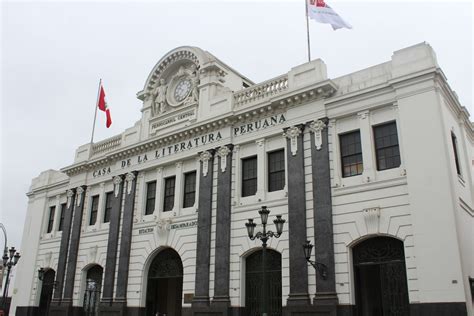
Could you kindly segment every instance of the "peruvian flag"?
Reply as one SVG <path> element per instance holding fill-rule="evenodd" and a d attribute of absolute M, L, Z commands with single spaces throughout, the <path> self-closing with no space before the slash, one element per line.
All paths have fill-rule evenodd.
<path fill-rule="evenodd" d="M 335 30 L 342 28 L 352 29 L 352 26 L 343 20 L 330 6 L 326 4 L 324 0 L 307 0 L 307 6 L 308 14 L 310 18 L 315 20 L 320 23 L 324 23 L 331 24 L 332 28 Z"/>
<path fill-rule="evenodd" d="M 103 87 L 101 83 L 100 86 L 100 90 L 98 104 L 98 108 L 102 111 L 106 113 L 106 127 L 108 128 L 111 126 L 112 122 L 110 111 L 107 104 L 104 88 Z"/>

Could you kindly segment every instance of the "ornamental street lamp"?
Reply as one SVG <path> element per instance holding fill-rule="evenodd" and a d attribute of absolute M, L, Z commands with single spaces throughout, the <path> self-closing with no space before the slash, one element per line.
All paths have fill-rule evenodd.
<path fill-rule="evenodd" d="M 20 254 L 16 251 L 15 247 L 11 247 L 9 250 L 9 254 L 5 252 L 5 253 L 2 258 L 3 260 L 3 267 L 7 267 L 7 273 L 3 295 L 2 309 L 5 311 L 6 310 L 8 290 L 9 282 L 9 278 L 11 270 L 12 267 L 16 265 L 20 257 Z"/>
<path fill-rule="evenodd" d="M 266 278 L 265 273 L 265 255 L 267 244 L 268 239 L 272 237 L 279 238 L 283 231 L 283 227 L 286 220 L 281 218 L 281 215 L 277 215 L 275 220 L 273 221 L 275 225 L 276 229 L 276 233 L 269 231 L 267 232 L 266 228 L 268 217 L 270 210 L 268 210 L 266 206 L 262 206 L 259 212 L 263 228 L 263 232 L 258 232 L 254 235 L 255 228 L 257 224 L 253 222 L 253 219 L 248 219 L 248 221 L 245 225 L 247 229 L 248 235 L 251 240 L 260 239 L 262 242 L 262 281 L 262 316 L 267 316 Z"/>
<path fill-rule="evenodd" d="M 302 245 L 303 249 L 306 260 L 309 263 L 317 270 L 323 279 L 324 280 L 328 279 L 327 278 L 327 267 L 325 264 L 310 260 L 312 250 L 313 246 L 309 240 L 308 240 Z"/>

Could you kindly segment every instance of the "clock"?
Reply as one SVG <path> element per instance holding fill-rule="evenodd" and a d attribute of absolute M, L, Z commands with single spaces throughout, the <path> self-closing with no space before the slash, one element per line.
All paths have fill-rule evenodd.
<path fill-rule="evenodd" d="M 187 96 L 188 96 L 192 89 L 192 84 L 190 79 L 188 78 L 183 78 L 178 81 L 174 90 L 174 99 L 179 103 L 185 100 Z"/>

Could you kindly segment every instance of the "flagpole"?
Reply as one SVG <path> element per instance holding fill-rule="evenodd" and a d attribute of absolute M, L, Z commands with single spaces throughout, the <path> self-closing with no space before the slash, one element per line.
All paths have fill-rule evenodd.
<path fill-rule="evenodd" d="M 90 143 L 92 147 L 93 142 L 94 132 L 95 130 L 96 120 L 98 105 L 99 98 L 101 86 L 101 80 L 103 79 L 100 79 L 98 89 L 96 102 L 95 107 L 95 111 L 93 125 L 91 139 Z M 90 150 L 92 150 L 91 148 Z"/>
<path fill-rule="evenodd" d="M 310 40 L 309 25 L 309 24 L 308 5 L 307 0 L 305 0 L 305 4 L 306 18 L 307 38 L 307 44 L 308 58 L 308 62 L 312 61 L 311 60 Z"/>

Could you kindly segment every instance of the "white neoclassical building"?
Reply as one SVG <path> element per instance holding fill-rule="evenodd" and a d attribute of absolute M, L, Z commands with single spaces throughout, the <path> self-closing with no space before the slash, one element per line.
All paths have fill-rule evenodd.
<path fill-rule="evenodd" d="M 262 315 L 337 315 L 350 316 L 409 315 L 473 315 L 474 243 L 474 128 L 467 112 L 447 82 L 430 45 L 423 43 L 394 52 L 387 62 L 336 78 L 328 78 L 325 63 L 319 59 L 294 67 L 281 76 L 256 84 L 209 53 L 195 47 L 179 47 L 169 52 L 155 65 L 137 96 L 143 103 L 141 120 L 121 134 L 99 142 L 78 147 L 73 163 L 58 171 L 46 170 L 32 181 L 17 276 L 15 281 L 11 312 L 17 315 Z M 253 218 L 256 233 L 262 230 L 260 214 L 270 209 L 267 229 L 279 236 L 272 222 L 277 215 L 286 220 L 280 236 L 269 237 L 265 252 L 260 239 L 250 240 L 246 225 Z M 309 265 L 302 247 L 308 239 L 314 246 Z"/>

